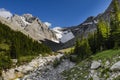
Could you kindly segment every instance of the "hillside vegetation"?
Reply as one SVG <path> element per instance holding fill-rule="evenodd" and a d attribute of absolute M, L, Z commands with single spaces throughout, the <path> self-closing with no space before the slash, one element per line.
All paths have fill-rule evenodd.
<path fill-rule="evenodd" d="M 110 73 L 116 74 L 115 73 L 110 71 L 110 67 L 115 63 L 118 61 L 120 61 L 120 57 L 119 59 L 120 54 L 120 50 L 105 50 L 107 51 L 103 51 L 91 56 L 88 58 L 80 62 L 75 66 L 71 69 L 67 71 L 65 71 L 62 73 L 66 79 L 67 80 L 85 80 L 90 79 L 88 80 L 93 80 L 90 76 L 91 72 L 89 71 L 92 70 L 91 67 L 92 61 L 99 61 L 101 63 L 101 67 L 96 70 L 95 72 L 99 74 L 97 74 L 98 76 L 98 77 L 104 80 L 108 80 L 106 79 L 108 78 L 112 75 Z M 118 80 L 120 79 L 119 76 L 116 78 L 119 78 L 114 80 Z M 109 62 L 109 64 L 106 63 Z"/>
<path fill-rule="evenodd" d="M 25 35 L 18 31 L 14 31 L 12 30 L 7 26 L 1 23 L 0 24 L 0 70 L 10 68 L 12 66 L 12 62 L 11 59 L 17 59 L 19 64 L 20 63 L 21 63 L 25 61 L 25 62 L 30 60 L 36 56 L 38 56 L 40 54 L 44 55 L 46 54 L 50 54 L 51 52 L 50 48 L 46 46 L 43 44 L 37 43 L 39 42 L 32 40 L 34 39 L 29 38 L 29 36 L 25 36 Z"/>
<path fill-rule="evenodd" d="M 119 4 L 118 0 L 114 0 L 113 3 L 113 11 L 110 12 L 111 16 L 110 17 L 110 21 L 107 21 L 102 18 L 99 18 L 97 25 L 97 29 L 94 33 L 90 34 L 89 34 L 87 38 L 84 38 L 84 36 L 80 37 L 76 42 L 74 50 L 71 52 L 69 53 L 71 54 L 70 59 L 72 61 L 77 62 L 77 65 L 72 69 L 68 71 L 63 72 L 64 77 L 65 75 L 66 80 L 100 80 L 98 79 L 107 80 L 113 80 L 115 78 L 116 78 L 115 80 L 120 80 L 119 76 L 120 64 L 120 29 L 120 11 Z M 94 67 L 96 68 L 91 68 Z M 114 71 L 115 69 L 115 73 Z"/>
<path fill-rule="evenodd" d="M 84 36 L 81 37 L 76 40 L 75 48 L 71 53 L 72 55 L 76 55 L 76 58 L 78 59 L 76 59 L 78 62 L 87 58 L 90 56 L 102 51 L 112 49 L 119 49 L 120 47 L 120 11 L 119 4 L 118 0 L 114 0 L 113 5 L 113 11 L 111 11 L 110 21 L 109 22 L 103 19 L 104 18 L 99 18 L 97 25 L 97 30 L 93 33 L 92 34 L 90 33 L 87 38 L 84 38 Z"/>

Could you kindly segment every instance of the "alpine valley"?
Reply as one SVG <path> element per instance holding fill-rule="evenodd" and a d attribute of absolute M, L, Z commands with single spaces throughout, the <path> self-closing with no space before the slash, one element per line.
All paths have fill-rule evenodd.
<path fill-rule="evenodd" d="M 0 80 L 120 80 L 120 0 L 112 0 L 112 1 L 108 7 L 104 12 L 99 14 L 96 16 L 92 16 L 88 17 L 85 21 L 78 25 L 74 26 L 62 27 L 58 27 L 50 28 L 46 23 L 42 22 L 39 18 L 34 16 L 31 14 L 27 14 L 19 15 L 15 14 L 11 16 L 1 16 L 0 14 Z"/>

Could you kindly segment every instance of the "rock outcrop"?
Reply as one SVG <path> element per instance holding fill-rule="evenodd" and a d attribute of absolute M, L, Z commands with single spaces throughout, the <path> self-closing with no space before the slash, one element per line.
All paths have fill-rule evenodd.
<path fill-rule="evenodd" d="M 55 56 L 54 55 L 52 56 L 44 57 L 40 56 L 32 60 L 30 63 L 22 65 L 18 67 L 10 69 L 6 71 L 4 71 L 2 72 L 2 76 L 3 80 L 64 80 L 64 77 L 60 74 L 65 70 L 67 70 L 73 67 L 74 67 L 75 63 L 72 62 L 68 59 L 61 58 L 65 55 L 61 54 L 59 54 Z M 55 68 L 54 66 L 55 64 L 53 63 L 57 61 L 56 60 L 60 61 L 60 65 L 59 63 Z"/>
<path fill-rule="evenodd" d="M 65 80 L 63 76 L 61 74 L 64 70 L 68 70 L 74 66 L 76 64 L 72 62 L 70 62 L 70 61 L 66 59 L 67 60 L 63 59 L 60 64 L 56 67 L 54 68 L 52 64 L 51 62 L 51 64 L 47 66 L 42 69 L 40 67 L 38 68 L 32 72 L 31 73 L 31 74 L 27 75 L 21 79 L 25 80 L 30 80 L 28 79 L 33 80 Z"/>
<path fill-rule="evenodd" d="M 96 69 L 100 67 L 101 65 L 102 64 L 96 61 L 93 61 L 91 65 L 91 69 L 95 70 Z"/>
<path fill-rule="evenodd" d="M 14 14 L 16 15 L 14 15 L 8 19 L 3 17 L 0 17 L 0 22 L 7 25 L 12 29 L 18 31 L 20 31 L 26 35 L 34 39 L 40 41 L 38 40 L 43 40 L 47 39 L 53 41 L 57 40 L 55 33 L 51 30 L 50 29 L 47 25 L 41 22 L 38 18 L 33 16 L 30 14 L 25 14 L 21 16 Z"/>
<path fill-rule="evenodd" d="M 110 69 L 113 71 L 120 71 L 120 61 L 119 61 L 113 65 Z"/>
<path fill-rule="evenodd" d="M 58 59 L 62 57 L 64 55 L 62 54 L 57 54 L 59 55 L 54 56 L 56 55 L 45 57 L 40 56 L 32 60 L 30 63 L 22 65 L 18 67 L 10 69 L 6 71 L 4 71 L 2 72 L 2 76 L 4 80 L 12 80 L 17 78 L 24 77 L 25 79 L 26 76 L 24 75 L 29 74 L 31 73 L 29 72 L 33 72 L 38 70 L 39 68 L 39 71 L 44 69 L 48 66 L 49 66 L 50 63 L 53 63 L 56 58 Z"/>

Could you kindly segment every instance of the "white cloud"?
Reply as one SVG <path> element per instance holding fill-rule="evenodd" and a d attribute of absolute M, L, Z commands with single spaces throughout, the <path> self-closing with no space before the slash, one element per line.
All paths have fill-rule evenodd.
<path fill-rule="evenodd" d="M 0 8 L 0 16 L 7 18 L 7 17 L 11 17 L 12 15 L 13 14 L 9 11 L 3 8 Z"/>
<path fill-rule="evenodd" d="M 44 24 L 45 24 L 49 27 L 51 27 L 52 24 L 48 22 L 44 22 Z"/>

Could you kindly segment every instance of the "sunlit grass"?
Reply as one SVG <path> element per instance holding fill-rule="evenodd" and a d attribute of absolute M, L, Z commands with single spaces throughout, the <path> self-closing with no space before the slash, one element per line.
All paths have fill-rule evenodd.
<path fill-rule="evenodd" d="M 109 59 L 107 60 L 111 59 L 116 56 L 120 56 L 120 50 L 105 50 L 107 51 L 100 52 L 95 55 L 94 55 L 91 57 L 95 60 L 100 60 L 98 59 L 104 60 Z"/>
<path fill-rule="evenodd" d="M 0 46 L 1 49 L 9 50 L 9 45 L 5 44 L 6 43 L 1 43 Z"/>

